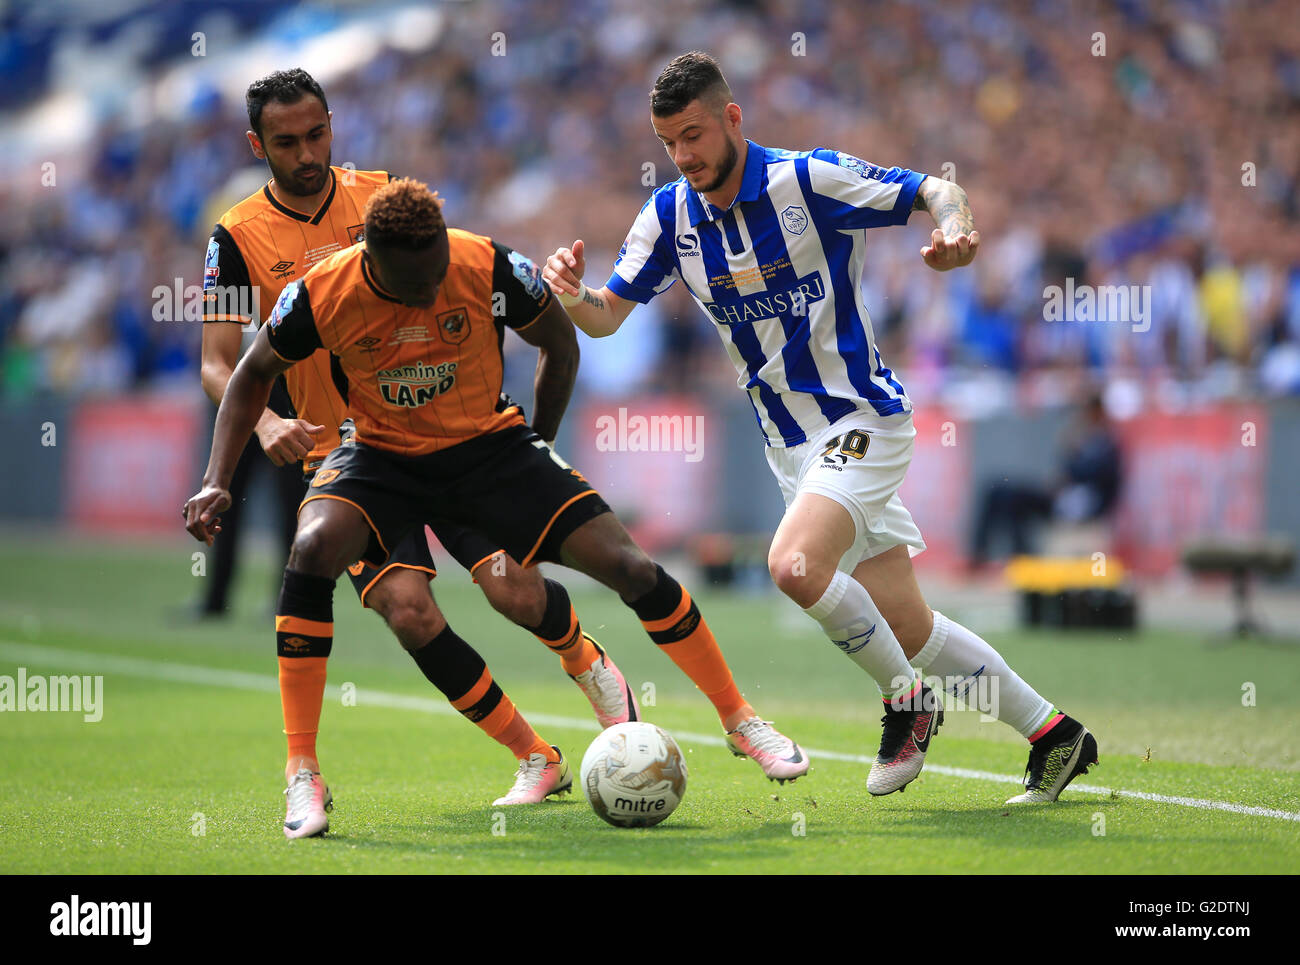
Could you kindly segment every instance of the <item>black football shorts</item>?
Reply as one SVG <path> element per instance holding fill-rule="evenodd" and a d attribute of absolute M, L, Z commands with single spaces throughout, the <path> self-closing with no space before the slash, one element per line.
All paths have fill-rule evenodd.
<path fill-rule="evenodd" d="M 364 560 L 360 560 L 348 567 L 347 573 L 363 606 L 369 606 L 366 595 L 383 576 L 392 570 L 402 568 L 425 572 L 428 579 L 433 579 L 437 574 L 424 525 L 413 528 L 399 541 L 382 564 L 378 566 Z"/>
<path fill-rule="evenodd" d="M 332 451 L 314 475 L 303 504 L 318 499 L 335 499 L 354 505 L 364 516 L 372 533 L 362 560 L 380 570 L 414 531 L 417 554 L 424 539 L 424 521 L 434 521 L 442 544 L 469 570 L 502 549 L 523 566 L 545 561 L 558 562 L 560 546 L 577 527 L 611 509 L 580 473 L 561 462 L 537 434 L 525 426 L 515 426 L 422 456 L 407 456 L 349 440 Z"/>

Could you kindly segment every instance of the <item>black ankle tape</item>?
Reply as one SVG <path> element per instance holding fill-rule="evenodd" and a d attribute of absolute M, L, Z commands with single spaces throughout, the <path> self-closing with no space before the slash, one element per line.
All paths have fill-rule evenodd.
<path fill-rule="evenodd" d="M 289 658 L 326 658 L 331 654 L 333 637 L 332 598 L 335 580 L 286 569 L 277 606 L 277 656 Z M 281 623 L 280 617 L 292 618 Z M 294 621 L 310 621 L 309 625 Z"/>
<path fill-rule="evenodd" d="M 409 652 L 426 678 L 451 701 L 458 700 L 471 690 L 481 677 L 486 665 L 482 657 L 448 625 L 445 629 L 423 647 Z"/>
<path fill-rule="evenodd" d="M 550 641 L 559 641 L 567 637 L 571 624 L 572 607 L 568 593 L 562 584 L 548 578 L 544 580 L 546 592 L 546 607 L 542 620 L 537 626 L 524 628 L 538 637 Z"/>
<path fill-rule="evenodd" d="M 332 596 L 335 584 L 335 580 L 285 568 L 284 575 L 276 612 L 280 616 L 291 616 L 323 622 L 332 622 Z"/>
<path fill-rule="evenodd" d="M 681 602 L 683 593 L 682 586 L 661 567 L 656 563 L 657 579 L 654 588 L 643 597 L 628 604 L 642 621 L 651 621 L 664 619 L 672 615 Z"/>

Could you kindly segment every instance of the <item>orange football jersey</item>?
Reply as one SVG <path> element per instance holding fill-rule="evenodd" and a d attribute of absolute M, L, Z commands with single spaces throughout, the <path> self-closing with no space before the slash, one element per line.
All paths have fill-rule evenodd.
<path fill-rule="evenodd" d="M 424 308 L 406 306 L 379 286 L 365 260 L 364 244 L 333 254 L 283 290 L 267 325 L 272 348 L 285 362 L 311 358 L 323 349 L 337 357 L 346 383 L 348 409 L 357 426 L 356 438 L 367 445 L 409 456 L 427 454 L 524 421 L 519 408 L 502 400 L 504 325 L 519 330 L 534 322 L 553 297 L 535 263 L 486 237 L 449 228 L 450 264 L 434 305 Z"/>
<path fill-rule="evenodd" d="M 289 209 L 274 197 L 268 185 L 225 212 L 214 229 L 208 246 L 204 278 L 205 322 L 262 323 L 287 283 L 304 276 L 310 268 L 330 255 L 361 240 L 364 223 L 363 211 L 371 194 L 391 178 L 385 171 L 359 171 L 331 166 L 331 187 L 317 211 L 309 215 Z M 346 405 L 336 384 L 340 377 L 328 351 L 321 350 L 286 374 L 287 391 L 298 416 L 326 428 L 303 463 L 311 471 L 339 442 L 338 428 L 346 416 Z"/>

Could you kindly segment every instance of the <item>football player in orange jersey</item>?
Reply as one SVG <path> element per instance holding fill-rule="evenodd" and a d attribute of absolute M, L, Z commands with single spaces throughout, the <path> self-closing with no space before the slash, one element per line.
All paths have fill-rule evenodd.
<path fill-rule="evenodd" d="M 588 482 L 550 449 L 576 377 L 578 349 L 573 325 L 531 260 L 490 239 L 445 226 L 437 198 L 417 181 L 394 181 L 378 189 L 366 204 L 364 244 L 333 254 L 283 290 L 270 319 L 235 370 L 218 414 L 212 452 L 202 490 L 186 503 L 187 530 L 201 541 L 210 541 L 229 499 L 227 488 L 235 457 L 259 418 L 276 378 L 323 347 L 336 355 L 347 381 L 356 434 L 330 453 L 318 471 L 301 509 L 277 619 L 282 650 L 290 627 L 302 627 L 326 647 L 332 633 L 331 589 L 335 578 L 352 559 L 381 560 L 426 517 L 435 516 L 482 532 L 520 563 L 561 562 L 611 587 L 636 614 L 648 634 L 715 705 L 734 754 L 753 758 L 772 780 L 792 780 L 807 772 L 808 760 L 798 746 L 757 715 L 741 695 L 711 631 L 687 591 L 641 550 Z M 500 401 L 503 328 L 509 327 L 539 349 L 534 420 L 527 425 L 518 407 Z M 420 330 L 439 333 L 426 341 L 413 341 L 404 334 Z"/>
<path fill-rule="evenodd" d="M 352 245 L 360 235 L 363 207 L 373 191 L 390 180 L 385 172 L 359 171 L 331 166 L 331 116 L 322 90 L 304 70 L 277 72 L 250 85 L 247 95 L 251 152 L 270 167 L 271 181 L 222 215 L 210 238 L 204 276 L 205 310 L 201 376 L 206 393 L 219 405 L 239 357 L 243 326 L 257 320 L 259 302 L 271 306 L 285 284 L 331 253 Z M 427 585 L 435 570 L 423 524 L 374 565 L 354 564 L 348 572 L 363 603 L 380 614 L 429 680 L 465 715 L 514 752 L 520 762 L 514 788 L 494 804 L 531 803 L 568 786 L 558 751 L 535 735 L 492 681 L 483 659 L 448 626 Z M 473 530 L 430 519 L 439 541 L 469 570 L 497 611 L 535 633 L 561 659 L 563 667 L 588 697 L 602 726 L 638 718 L 635 698 L 615 665 L 582 629 L 563 586 L 519 565 Z M 328 793 L 321 778 L 316 745 L 329 648 L 305 631 L 282 634 L 279 656 L 282 703 L 288 743 L 286 836 L 298 838 L 326 830 Z M 300 461 L 309 480 L 338 441 L 346 413 L 346 383 L 338 380 L 335 359 L 322 349 L 280 381 L 254 429 L 262 448 L 277 467 Z M 288 577 L 281 592 L 291 596 L 297 592 L 296 578 Z"/>

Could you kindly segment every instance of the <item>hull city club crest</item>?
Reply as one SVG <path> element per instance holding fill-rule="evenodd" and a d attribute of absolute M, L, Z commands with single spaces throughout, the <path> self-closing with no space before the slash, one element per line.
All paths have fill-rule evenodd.
<path fill-rule="evenodd" d="M 467 310 L 462 307 L 448 312 L 443 313 L 438 316 L 438 331 L 444 341 L 453 345 L 458 345 L 468 337 L 470 329 Z"/>

